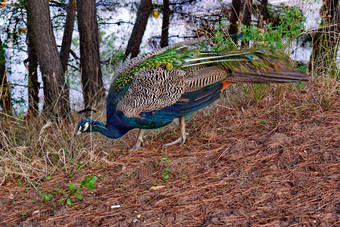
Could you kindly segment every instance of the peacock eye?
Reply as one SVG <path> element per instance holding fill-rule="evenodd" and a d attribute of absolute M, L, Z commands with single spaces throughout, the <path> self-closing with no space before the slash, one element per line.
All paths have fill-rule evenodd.
<path fill-rule="evenodd" d="M 85 131 L 89 128 L 90 124 L 91 123 L 87 122 L 84 124 L 84 126 L 83 130 Z"/>

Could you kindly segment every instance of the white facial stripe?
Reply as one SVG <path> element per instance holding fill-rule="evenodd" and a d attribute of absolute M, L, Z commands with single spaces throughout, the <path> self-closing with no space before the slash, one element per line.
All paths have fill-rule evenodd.
<path fill-rule="evenodd" d="M 84 126 L 83 132 L 84 131 L 86 131 L 89 127 L 90 125 L 87 121 Z"/>

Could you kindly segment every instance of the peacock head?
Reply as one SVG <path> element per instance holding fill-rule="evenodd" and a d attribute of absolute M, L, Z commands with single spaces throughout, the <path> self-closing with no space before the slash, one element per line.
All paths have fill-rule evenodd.
<path fill-rule="evenodd" d="M 87 118 L 88 119 L 84 119 L 79 122 L 75 135 L 80 135 L 81 133 L 90 132 L 98 132 L 110 138 L 115 138 L 115 139 L 119 138 L 132 128 L 124 129 L 118 128 L 114 125 L 111 126 L 110 129 L 106 127 L 106 125 L 99 121 L 94 120 Z"/>
<path fill-rule="evenodd" d="M 86 119 L 84 119 L 79 122 L 76 133 L 74 134 L 76 135 L 80 135 L 82 133 L 86 132 L 90 132 L 94 131 L 93 129 L 96 121 L 92 120 L 88 118 Z"/>

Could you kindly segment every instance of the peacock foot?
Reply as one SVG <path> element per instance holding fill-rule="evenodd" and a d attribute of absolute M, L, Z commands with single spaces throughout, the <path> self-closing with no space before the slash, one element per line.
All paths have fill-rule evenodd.
<path fill-rule="evenodd" d="M 190 134 L 188 133 L 184 133 L 184 134 L 179 137 L 179 138 L 172 142 L 164 144 L 163 146 L 166 147 L 164 146 L 169 146 L 177 144 L 181 144 L 180 145 L 184 144 L 186 140 L 186 136 Z"/>
<path fill-rule="evenodd" d="M 180 145 L 184 144 L 186 140 L 186 136 L 190 134 L 186 133 L 185 126 L 185 120 L 184 116 L 180 116 L 179 118 L 181 127 L 181 136 L 177 139 L 175 141 L 162 145 L 165 146 L 169 146 L 174 145 L 180 143 Z"/>
<path fill-rule="evenodd" d="M 137 143 L 130 149 L 128 150 L 130 151 L 134 151 L 146 149 L 142 146 L 140 146 L 142 145 Z"/>
<path fill-rule="evenodd" d="M 142 149 L 145 149 L 142 147 L 142 143 L 145 141 L 143 139 L 145 132 L 143 129 L 140 129 L 140 130 L 137 140 L 136 144 L 130 149 L 130 151 L 134 151 Z"/>

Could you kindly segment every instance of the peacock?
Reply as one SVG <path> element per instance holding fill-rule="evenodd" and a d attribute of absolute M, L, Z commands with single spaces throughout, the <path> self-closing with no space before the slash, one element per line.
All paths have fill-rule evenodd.
<path fill-rule="evenodd" d="M 175 118 L 179 118 L 181 127 L 181 134 L 178 139 L 164 146 L 185 143 L 187 134 L 185 128 L 185 116 L 211 104 L 219 98 L 224 90 L 231 85 L 238 82 L 249 83 L 284 83 L 310 80 L 309 76 L 304 73 L 291 68 L 290 59 L 285 55 L 279 52 L 264 48 L 260 49 L 245 49 L 225 52 L 212 50 L 206 47 L 207 51 L 200 51 L 202 42 L 207 42 L 204 37 L 183 42 L 151 52 L 142 56 L 127 60 L 117 71 L 109 91 L 107 99 L 107 124 L 87 118 L 79 122 L 76 135 L 86 132 L 99 132 L 107 137 L 118 139 L 134 128 L 139 128 L 140 130 L 134 149 L 142 148 L 144 129 L 156 129 L 167 125 L 172 122 Z"/>

